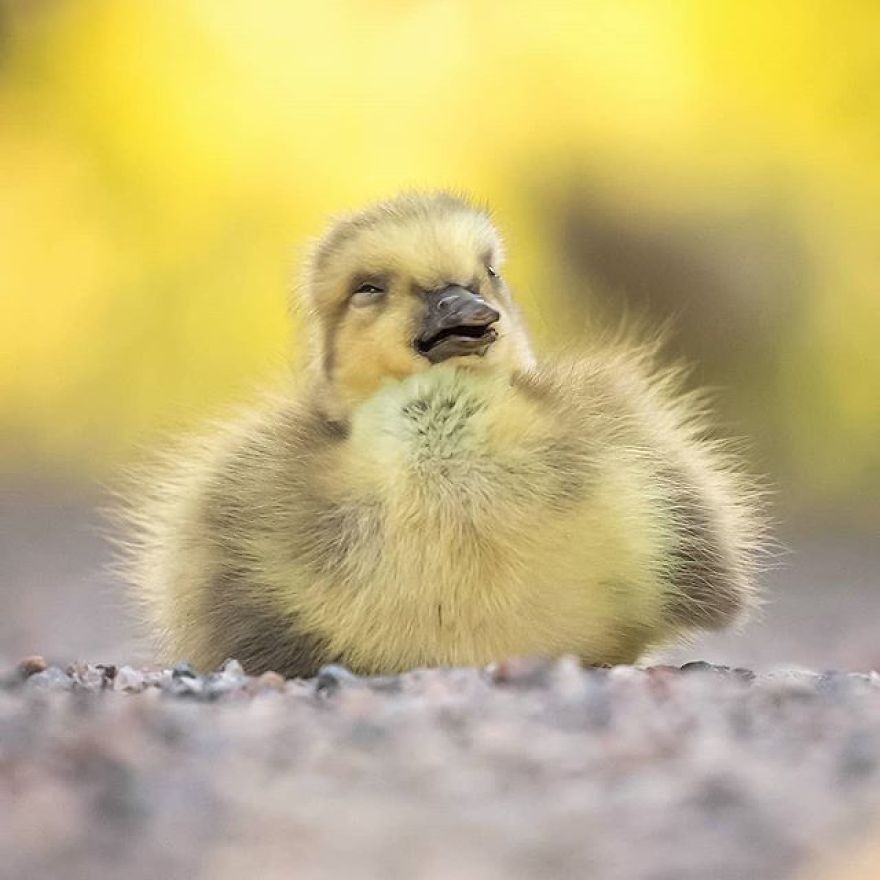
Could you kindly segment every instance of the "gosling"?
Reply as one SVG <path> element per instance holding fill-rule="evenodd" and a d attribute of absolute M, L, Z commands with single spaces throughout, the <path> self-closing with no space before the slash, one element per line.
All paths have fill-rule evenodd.
<path fill-rule="evenodd" d="M 700 401 L 681 392 L 678 372 L 656 368 L 654 349 L 619 342 L 594 346 L 577 360 L 536 359 L 524 322 L 502 274 L 502 241 L 486 212 L 450 194 L 397 197 L 334 223 L 314 247 L 301 284 L 312 337 L 309 366 L 248 411 L 181 449 L 144 483 L 149 489 L 136 507 L 128 573 L 165 659 L 184 658 L 205 669 L 236 656 L 251 674 L 269 670 L 306 678 L 331 661 L 363 674 L 386 674 L 422 666 L 484 664 L 514 655 L 577 655 L 585 664 L 631 663 L 649 649 L 701 628 L 721 629 L 755 604 L 754 565 L 759 532 L 755 498 L 732 455 L 708 437 Z"/>

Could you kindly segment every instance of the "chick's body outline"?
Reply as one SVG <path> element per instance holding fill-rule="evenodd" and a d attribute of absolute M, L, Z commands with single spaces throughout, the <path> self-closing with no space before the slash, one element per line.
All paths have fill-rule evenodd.
<path fill-rule="evenodd" d="M 425 665 L 481 664 L 513 655 L 574 653 L 588 663 L 634 662 L 645 650 L 695 628 L 724 626 L 753 603 L 753 563 L 757 529 L 749 488 L 724 450 L 706 439 L 701 406 L 681 391 L 678 373 L 657 369 L 652 350 L 622 341 L 598 346 L 574 361 L 535 360 L 508 291 L 497 282 L 496 268 L 477 279 L 480 262 L 501 262 L 494 231 L 482 214 L 459 200 L 438 196 L 390 202 L 332 229 L 317 248 L 310 292 L 313 315 L 337 320 L 337 338 L 322 334 L 308 374 L 181 453 L 139 508 L 131 574 L 165 654 L 211 667 L 234 655 L 250 670 L 309 675 L 325 662 L 341 662 L 362 673 L 387 673 Z M 434 288 L 491 303 L 500 317 L 488 350 L 472 354 L 483 327 L 446 330 L 442 343 L 454 355 L 427 366 L 412 348 L 413 328 L 401 334 L 407 352 L 394 351 L 393 368 L 369 372 L 378 355 L 368 356 L 360 374 L 339 340 L 381 339 L 377 330 L 395 307 L 418 323 Z M 419 229 L 439 248 L 427 261 L 437 279 L 405 274 L 397 257 L 418 241 Z M 348 298 L 331 297 L 326 262 L 346 259 L 346 248 L 356 252 L 357 271 L 337 276 Z M 391 251 L 378 247 L 384 227 Z"/>

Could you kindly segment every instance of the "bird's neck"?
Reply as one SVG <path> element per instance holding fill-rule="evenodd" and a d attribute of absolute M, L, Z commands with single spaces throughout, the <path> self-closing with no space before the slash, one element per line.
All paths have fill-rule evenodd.
<path fill-rule="evenodd" d="M 401 493 L 416 492 L 431 486 L 445 490 L 480 491 L 482 484 L 504 467 L 505 458 L 519 455 L 535 426 L 533 403 L 512 385 L 512 377 L 500 371 L 478 371 L 448 366 L 440 366 L 398 382 L 388 383 L 352 413 L 350 434 L 347 452 L 348 464 L 359 473 L 372 489 L 384 492 L 395 486 Z"/>

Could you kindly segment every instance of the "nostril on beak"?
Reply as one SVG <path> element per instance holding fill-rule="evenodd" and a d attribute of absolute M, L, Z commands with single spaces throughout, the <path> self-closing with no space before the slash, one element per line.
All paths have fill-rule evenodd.
<path fill-rule="evenodd" d="M 476 319 L 482 322 L 489 324 L 496 322 L 500 319 L 500 313 L 489 305 L 484 303 L 483 305 L 483 309 L 477 314 Z"/>
<path fill-rule="evenodd" d="M 488 304 L 480 295 L 469 289 L 456 285 L 451 285 L 444 289 L 430 293 L 427 298 L 428 308 L 428 322 L 434 321 L 440 329 L 461 325 L 476 326 L 492 324 L 500 319 L 500 313 Z"/>
<path fill-rule="evenodd" d="M 443 313 L 446 320 L 453 320 L 470 325 L 481 325 L 493 323 L 500 319 L 500 314 L 486 302 L 477 296 L 472 296 L 464 301 L 459 300 L 452 312 Z"/>

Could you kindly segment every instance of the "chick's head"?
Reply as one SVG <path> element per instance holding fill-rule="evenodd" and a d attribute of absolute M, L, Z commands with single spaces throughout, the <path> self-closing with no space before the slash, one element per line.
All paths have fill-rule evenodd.
<path fill-rule="evenodd" d="M 340 220 L 318 241 L 309 263 L 304 285 L 307 304 L 313 316 L 314 365 L 337 409 L 346 412 L 373 394 L 388 380 L 398 380 L 444 363 L 477 370 L 517 371 L 529 367 L 532 359 L 528 337 L 501 271 L 503 252 L 500 236 L 485 212 L 450 194 L 401 197 Z"/>

